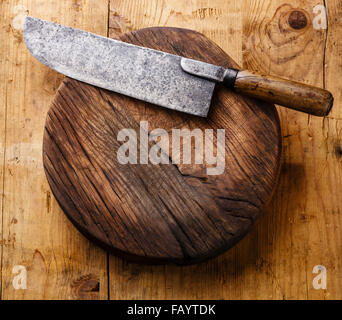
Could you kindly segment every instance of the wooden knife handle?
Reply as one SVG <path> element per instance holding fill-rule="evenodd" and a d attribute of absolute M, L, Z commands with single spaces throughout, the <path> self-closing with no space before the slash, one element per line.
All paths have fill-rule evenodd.
<path fill-rule="evenodd" d="M 296 110 L 317 116 L 327 116 L 332 108 L 333 102 L 333 96 L 329 91 L 312 86 L 300 83 L 271 76 L 265 76 L 254 74 L 248 71 L 239 71 L 236 76 L 234 86 L 235 91 L 248 96 L 284 106 Z"/>

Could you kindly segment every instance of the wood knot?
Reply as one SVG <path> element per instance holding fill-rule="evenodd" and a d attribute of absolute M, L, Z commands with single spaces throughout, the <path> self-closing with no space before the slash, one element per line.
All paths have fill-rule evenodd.
<path fill-rule="evenodd" d="M 335 154 L 338 159 L 341 159 L 342 157 L 342 147 L 340 145 L 336 145 L 335 148 Z"/>
<path fill-rule="evenodd" d="M 72 282 L 71 286 L 73 293 L 74 297 L 81 300 L 95 300 L 99 298 L 99 292 L 100 288 L 99 279 L 96 275 L 90 274 L 86 274 L 88 275 L 84 275 L 77 279 Z"/>
<path fill-rule="evenodd" d="M 306 27 L 308 22 L 306 15 L 303 11 L 295 10 L 296 11 L 292 11 L 290 15 L 289 14 L 288 22 L 290 26 L 294 29 L 298 30 L 302 29 Z"/>

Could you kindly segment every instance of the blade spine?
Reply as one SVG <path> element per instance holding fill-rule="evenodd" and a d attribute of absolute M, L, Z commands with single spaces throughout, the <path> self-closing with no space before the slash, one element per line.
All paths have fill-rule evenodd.
<path fill-rule="evenodd" d="M 133 47 L 137 47 L 145 51 L 152 51 L 156 53 L 161 53 L 167 55 L 173 56 L 175 57 L 186 58 L 186 57 L 179 55 L 174 54 L 167 52 L 137 45 L 123 41 L 115 39 L 98 34 L 87 31 L 72 27 L 59 24 L 59 23 L 52 22 L 42 19 L 29 16 L 26 16 L 24 22 L 23 32 L 25 44 L 26 44 L 25 37 L 25 27 L 27 20 L 31 19 L 32 20 L 36 21 L 40 21 L 51 24 L 54 24 L 62 28 L 65 28 L 78 31 L 79 32 L 86 34 L 90 34 L 101 38 L 111 42 L 118 43 L 122 43 L 129 46 Z M 197 60 L 197 61 L 202 62 L 204 61 L 201 61 Z M 186 59 L 190 59 L 192 58 L 188 58 Z M 195 60 L 197 59 L 192 59 Z"/>

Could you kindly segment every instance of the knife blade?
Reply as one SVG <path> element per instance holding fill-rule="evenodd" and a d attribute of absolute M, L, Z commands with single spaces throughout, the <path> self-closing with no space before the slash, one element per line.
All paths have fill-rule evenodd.
<path fill-rule="evenodd" d="M 49 67 L 71 78 L 96 86 L 167 108 L 199 116 L 207 117 L 216 83 L 222 83 L 228 88 L 249 96 L 285 106 L 293 109 L 320 116 L 328 115 L 334 99 L 329 91 L 284 79 L 274 77 L 258 75 L 245 71 L 230 69 L 148 48 L 138 46 L 36 18 L 26 17 L 24 22 L 23 33 L 25 44 L 33 56 Z"/>

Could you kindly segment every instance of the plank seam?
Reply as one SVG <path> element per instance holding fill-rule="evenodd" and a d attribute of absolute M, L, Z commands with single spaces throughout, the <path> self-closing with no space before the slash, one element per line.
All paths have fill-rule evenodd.
<path fill-rule="evenodd" d="M 108 251 L 106 256 L 107 272 L 107 300 L 110 300 L 110 257 Z M 110 14 L 111 0 L 108 0 L 107 13 L 107 37 L 109 37 L 110 16 Z"/>
<path fill-rule="evenodd" d="M 4 138 L 4 151 L 3 156 L 2 175 L 2 179 L 1 206 L 1 247 L 0 276 L 0 300 L 2 300 L 3 277 L 2 271 L 3 267 L 3 252 L 4 240 L 3 242 L 4 236 L 4 200 L 5 178 L 5 171 L 6 165 L 5 167 L 6 156 L 7 134 L 7 111 L 8 107 L 7 96 L 7 86 L 6 84 L 5 95 L 5 111 Z"/>
<path fill-rule="evenodd" d="M 323 4 L 325 8 L 326 22 L 326 32 L 324 44 L 323 59 L 323 88 L 326 89 L 326 55 L 328 38 L 329 28 L 329 19 L 327 11 L 326 0 L 323 0 Z"/>

